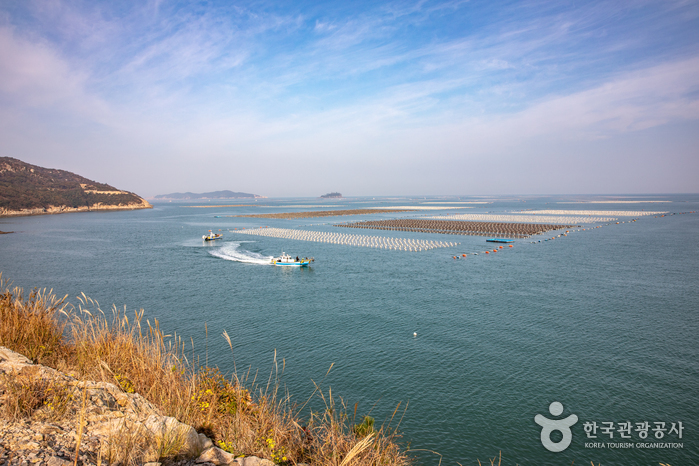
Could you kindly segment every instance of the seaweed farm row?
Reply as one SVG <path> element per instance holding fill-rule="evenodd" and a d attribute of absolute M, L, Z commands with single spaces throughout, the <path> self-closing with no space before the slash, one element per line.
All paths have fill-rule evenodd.
<path fill-rule="evenodd" d="M 574 225 L 546 224 L 514 223 L 475 222 L 444 220 L 422 219 L 396 219 L 392 220 L 368 221 L 334 225 L 340 227 L 399 231 L 405 231 L 429 233 L 451 234 L 481 236 L 491 236 L 509 238 L 524 238 L 548 231 L 570 228 Z"/>
<path fill-rule="evenodd" d="M 506 213 L 504 214 L 457 214 L 426 217 L 431 219 L 446 220 L 481 221 L 482 222 L 508 222 L 531 223 L 568 224 L 605 223 L 618 220 L 614 217 L 570 216 L 538 215 L 532 215 L 521 213 Z"/>
<path fill-rule="evenodd" d="M 276 228 L 254 228 L 256 229 L 235 230 L 234 233 L 306 241 L 319 242 L 354 246 L 358 246 L 407 251 L 420 251 L 438 248 L 452 247 L 460 244 L 451 242 L 387 237 L 324 232 Z"/>
<path fill-rule="evenodd" d="M 630 217 L 635 217 L 667 214 L 667 211 L 623 211 L 615 210 L 617 211 L 601 210 L 552 210 L 537 210 L 527 211 L 527 213 L 532 214 L 564 215 L 599 216 Z"/>
<path fill-rule="evenodd" d="M 340 216 L 386 213 L 412 212 L 418 209 L 337 209 L 339 210 L 320 211 L 298 212 L 259 214 L 229 215 L 225 217 L 241 217 L 264 218 L 294 219 L 323 217 Z"/>

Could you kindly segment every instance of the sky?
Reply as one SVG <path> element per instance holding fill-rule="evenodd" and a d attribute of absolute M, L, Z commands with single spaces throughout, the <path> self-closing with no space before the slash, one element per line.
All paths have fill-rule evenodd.
<path fill-rule="evenodd" d="M 699 185 L 699 1 L 690 0 L 374 1 L 192 1 L 0 0 L 0 154 L 45 167 L 67 170 L 147 197 L 175 192 L 240 191 L 271 197 L 317 196 L 336 190 L 346 196 L 550 194 L 697 193 Z"/>

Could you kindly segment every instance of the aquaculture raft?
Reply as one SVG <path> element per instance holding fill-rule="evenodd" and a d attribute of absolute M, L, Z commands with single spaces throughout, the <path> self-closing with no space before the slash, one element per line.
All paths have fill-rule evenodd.
<path fill-rule="evenodd" d="M 425 219 L 396 219 L 392 220 L 368 221 L 334 225 L 339 227 L 369 229 L 447 234 L 504 237 L 509 238 L 525 238 L 535 234 L 539 234 L 547 231 L 572 228 L 572 225 L 548 224 L 489 222 L 479 222 Z"/>

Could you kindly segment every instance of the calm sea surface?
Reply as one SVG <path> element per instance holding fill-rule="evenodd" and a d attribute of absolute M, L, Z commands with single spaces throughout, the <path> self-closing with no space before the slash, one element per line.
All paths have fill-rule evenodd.
<path fill-rule="evenodd" d="M 273 369 L 274 352 L 286 367 L 281 380 L 300 404 L 312 393 L 314 380 L 364 414 L 370 411 L 380 424 L 398 405 L 407 406 L 400 428 L 412 449 L 440 452 L 443 465 L 472 465 L 502 453 L 504 465 L 561 465 L 599 463 L 605 465 L 699 465 L 699 214 L 679 214 L 699 210 L 699 196 L 622 197 L 626 201 L 665 200 L 669 203 L 586 203 L 602 197 L 420 199 L 416 198 L 332 200 L 304 199 L 260 199 L 250 207 L 193 208 L 208 203 L 159 203 L 150 211 L 87 213 L 0 219 L 0 230 L 16 233 L 0 236 L 0 271 L 17 286 L 53 288 L 59 296 L 86 293 L 107 310 L 114 304 L 132 310 L 143 308 L 151 322 L 157 317 L 165 331 L 194 339 L 195 354 L 226 371 L 250 369 L 265 380 Z M 453 255 L 486 250 L 485 237 L 344 229 L 332 224 L 352 220 L 418 217 L 428 214 L 507 212 L 520 209 L 649 210 L 676 213 L 662 217 L 618 217 L 619 222 L 547 241 L 553 234 L 521 240 L 499 253 L 454 260 Z M 262 226 L 459 242 L 458 247 L 409 252 L 289 240 L 237 234 L 227 230 Z M 443 204 L 460 209 L 298 220 L 235 218 L 226 215 L 384 206 L 423 205 L 443 201 L 484 201 L 488 204 Z M 577 415 L 569 448 L 553 454 L 543 447 L 535 415 L 556 419 Z M 263 264 L 283 250 L 291 254 L 316 257 L 310 269 L 288 269 Z M 416 450 L 420 465 L 438 465 L 440 455 Z M 210 229 L 224 232 L 224 240 L 205 245 L 200 238 Z M 556 400 L 565 407 L 560 417 L 550 414 L 549 405 Z M 583 425 L 597 423 L 596 438 L 588 438 Z M 635 424 L 648 421 L 650 429 L 645 440 Z M 232 338 L 233 353 L 220 335 L 225 329 Z M 238 199 L 214 204 L 252 204 Z M 601 428 L 613 422 L 612 437 Z M 619 428 L 632 422 L 630 435 Z M 662 421 L 666 431 L 652 431 Z"/>

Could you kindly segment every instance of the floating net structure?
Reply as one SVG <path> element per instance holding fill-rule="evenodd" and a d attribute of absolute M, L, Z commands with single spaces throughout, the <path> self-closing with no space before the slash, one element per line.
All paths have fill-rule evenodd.
<path fill-rule="evenodd" d="M 614 217 L 590 216 L 574 216 L 536 215 L 532 215 L 530 211 L 525 214 L 521 213 L 487 214 L 460 214 L 426 217 L 432 219 L 489 222 L 538 223 L 542 223 L 568 225 L 574 225 L 590 223 L 604 223 L 618 220 Z"/>
<path fill-rule="evenodd" d="M 593 210 L 534 210 L 525 212 L 529 214 L 565 215 L 594 216 L 627 217 L 636 217 L 667 214 L 667 211 L 625 211 Z"/>
<path fill-rule="evenodd" d="M 405 251 L 423 251 L 438 248 L 456 247 L 459 243 L 440 241 L 363 235 L 329 232 L 322 232 L 303 230 L 275 228 L 252 228 L 254 229 L 236 230 L 231 232 L 248 235 L 269 237 L 344 245 L 396 250 Z"/>
<path fill-rule="evenodd" d="M 339 227 L 399 231 L 480 236 L 490 236 L 504 238 L 523 238 L 553 230 L 572 228 L 576 225 L 526 223 L 482 222 L 447 220 L 441 220 L 446 217 L 440 217 L 440 221 L 436 219 L 400 219 L 373 221 L 368 221 L 340 224 L 334 225 Z"/>
<path fill-rule="evenodd" d="M 294 219 L 315 218 L 337 216 L 363 215 L 368 214 L 398 213 L 403 212 L 414 212 L 417 208 L 407 207 L 405 208 L 380 208 L 358 209 L 343 209 L 324 211 L 291 212 L 279 213 L 251 214 L 229 215 L 225 217 L 239 217 L 262 218 Z"/>

